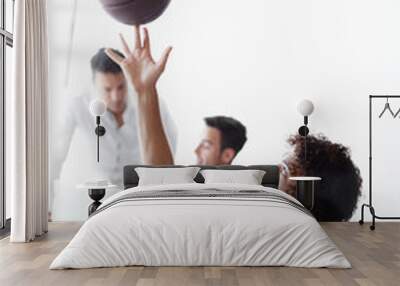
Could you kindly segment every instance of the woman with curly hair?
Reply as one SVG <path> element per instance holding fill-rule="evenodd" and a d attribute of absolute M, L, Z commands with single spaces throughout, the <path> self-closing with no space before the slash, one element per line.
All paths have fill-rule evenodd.
<path fill-rule="evenodd" d="M 288 178 L 292 176 L 315 176 L 323 178 L 318 186 L 318 190 L 315 194 L 315 205 L 312 211 L 313 215 L 320 221 L 346 221 L 350 219 L 357 205 L 357 202 L 361 192 L 362 180 L 358 167 L 356 167 L 351 159 L 349 149 L 341 144 L 333 143 L 322 135 L 311 135 L 307 136 L 307 160 L 305 161 L 304 137 L 297 135 L 289 137 L 288 142 L 293 149 L 291 156 L 286 159 L 281 165 L 281 171 L 279 189 L 295 196 L 296 184 Z"/>

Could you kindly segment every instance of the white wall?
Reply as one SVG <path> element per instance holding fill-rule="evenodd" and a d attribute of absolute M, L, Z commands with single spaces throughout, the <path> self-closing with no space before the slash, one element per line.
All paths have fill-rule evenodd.
<path fill-rule="evenodd" d="M 289 134 L 295 133 L 302 119 L 296 111 L 296 105 L 300 99 L 308 98 L 314 101 L 316 109 L 310 120 L 311 132 L 326 134 L 330 139 L 351 147 L 354 161 L 360 168 L 365 181 L 363 189 L 367 190 L 368 164 L 368 94 L 400 94 L 400 38 L 398 34 L 400 1 L 344 0 L 329 1 L 321 0 L 284 0 L 280 1 L 264 0 L 235 1 L 229 0 L 173 0 L 165 14 L 149 26 L 155 58 L 160 55 L 164 47 L 171 44 L 174 49 L 158 90 L 166 101 L 178 125 L 179 139 L 176 161 L 183 164 L 196 162 L 193 151 L 200 137 L 204 116 L 220 114 L 231 115 L 241 120 L 248 128 L 248 142 L 234 163 L 241 164 L 263 164 L 278 163 L 288 150 L 285 141 Z M 70 81 L 65 85 L 66 61 L 73 1 L 49 0 L 51 49 L 52 115 L 55 119 L 64 95 L 90 88 L 89 60 L 98 48 L 105 46 L 120 48 L 118 33 L 122 32 L 132 40 L 131 28 L 118 23 L 104 13 L 98 0 L 78 1 L 78 11 L 74 37 Z M 380 215 L 394 215 L 400 202 L 399 184 L 395 180 L 398 168 L 400 135 L 397 131 L 400 122 L 381 120 L 376 127 L 380 128 L 379 158 L 377 162 L 375 198 Z M 366 192 L 360 201 L 367 201 Z M 385 102 L 378 102 L 379 110 Z M 356 212 L 355 221 L 360 216 Z"/>

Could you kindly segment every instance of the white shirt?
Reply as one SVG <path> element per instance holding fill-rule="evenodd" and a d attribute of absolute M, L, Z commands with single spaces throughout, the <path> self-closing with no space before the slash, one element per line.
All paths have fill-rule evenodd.
<path fill-rule="evenodd" d="M 71 98 L 66 109 L 67 111 L 62 121 L 61 128 L 56 127 L 56 135 L 53 153 L 54 159 L 51 179 L 54 180 L 60 177 L 63 164 L 69 152 L 71 141 L 75 132 L 79 134 L 79 145 L 82 151 L 82 160 L 88 160 L 92 161 L 94 166 L 100 170 L 103 177 L 105 176 L 112 184 L 122 185 L 123 167 L 130 164 L 143 164 L 140 152 L 137 121 L 137 108 L 130 96 L 128 96 L 127 105 L 123 114 L 123 124 L 119 129 L 114 116 L 111 112 L 107 111 L 105 115 L 101 117 L 101 125 L 105 127 L 106 131 L 105 135 L 100 138 L 100 162 L 97 164 L 97 137 L 95 133 L 96 123 L 95 117 L 89 111 L 89 103 L 94 98 L 87 94 L 83 95 Z M 165 132 L 173 153 L 176 151 L 177 135 L 176 127 L 164 103 L 160 97 L 160 110 Z M 78 170 L 84 172 L 87 170 Z"/>

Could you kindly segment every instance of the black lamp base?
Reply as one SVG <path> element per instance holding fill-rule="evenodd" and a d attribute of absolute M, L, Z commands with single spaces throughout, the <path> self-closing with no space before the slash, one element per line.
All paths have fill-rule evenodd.
<path fill-rule="evenodd" d="M 89 189 L 88 192 L 90 198 L 95 201 L 88 207 L 88 213 L 89 217 L 93 212 L 95 212 L 97 209 L 101 204 L 100 200 L 103 198 L 104 198 L 106 190 L 104 189 Z"/>
<path fill-rule="evenodd" d="M 304 137 L 308 135 L 309 134 L 309 130 L 307 126 L 305 125 L 301 126 L 298 130 L 299 135 L 300 135 Z"/>
<path fill-rule="evenodd" d="M 300 180 L 298 181 L 297 182 L 297 188 L 296 186 L 297 194 L 297 198 L 307 209 L 311 211 L 314 207 L 315 191 L 316 185 L 316 181 Z"/>
<path fill-rule="evenodd" d="M 99 136 L 104 136 L 106 132 L 106 130 L 103 126 L 99 125 L 100 126 L 97 126 L 95 130 L 95 134 Z"/>

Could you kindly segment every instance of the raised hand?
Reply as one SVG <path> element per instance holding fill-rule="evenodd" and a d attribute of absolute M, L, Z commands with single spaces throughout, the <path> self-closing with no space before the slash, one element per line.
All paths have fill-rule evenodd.
<path fill-rule="evenodd" d="M 134 26 L 135 40 L 133 51 L 130 48 L 121 33 L 120 36 L 125 56 L 124 58 L 114 52 L 110 49 L 106 49 L 106 54 L 115 62 L 121 66 L 126 76 L 131 82 L 138 95 L 140 96 L 154 90 L 156 86 L 157 82 L 164 70 L 170 53 L 173 47 L 166 48 L 158 62 L 155 62 L 151 54 L 150 41 L 149 34 L 147 28 L 143 28 L 143 44 L 141 38 L 140 26 Z"/>
<path fill-rule="evenodd" d="M 134 50 L 130 50 L 124 38 L 120 35 L 123 47 L 125 58 L 117 54 L 110 49 L 106 50 L 107 55 L 115 62 L 120 65 L 128 79 L 132 84 L 138 95 L 137 101 L 138 113 L 138 124 L 140 135 L 140 146 L 143 162 L 145 164 L 155 165 L 174 164 L 173 155 L 163 127 L 158 100 L 158 95 L 156 87 L 157 82 L 164 70 L 170 53 L 172 48 L 168 47 L 163 53 L 159 61 L 155 62 L 151 56 L 150 41 L 148 32 L 146 28 L 143 29 L 144 38 L 142 45 L 140 29 L 137 25 L 135 28 L 134 26 L 135 38 Z"/>

